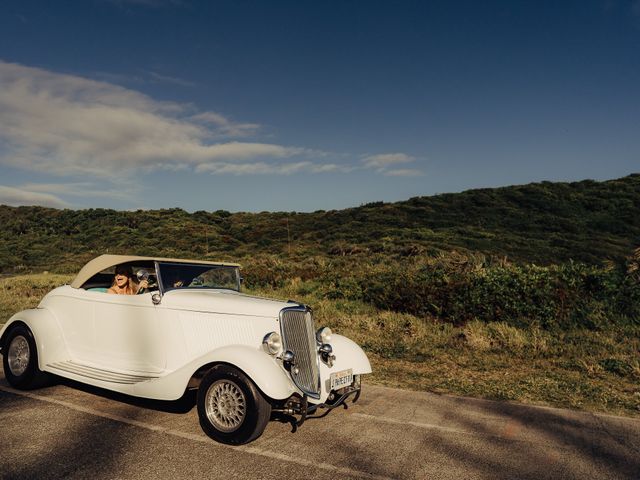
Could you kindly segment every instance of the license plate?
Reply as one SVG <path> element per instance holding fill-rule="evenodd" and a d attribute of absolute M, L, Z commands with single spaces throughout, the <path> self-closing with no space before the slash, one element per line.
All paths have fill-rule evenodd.
<path fill-rule="evenodd" d="M 331 373 L 330 378 L 331 386 L 331 390 L 335 390 L 351 385 L 353 382 L 353 373 L 351 368 L 347 370 L 339 371 L 340 372 Z"/>

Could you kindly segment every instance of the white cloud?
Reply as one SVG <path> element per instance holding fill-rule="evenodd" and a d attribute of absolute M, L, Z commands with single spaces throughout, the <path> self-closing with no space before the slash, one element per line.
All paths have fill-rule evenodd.
<path fill-rule="evenodd" d="M 276 163 L 277 164 L 263 162 L 247 163 L 217 163 L 202 165 L 198 166 L 198 171 L 216 174 L 225 174 L 242 175 L 246 174 L 259 175 L 289 175 L 299 173 L 318 173 L 341 172 L 350 171 L 349 167 L 345 167 L 337 164 L 318 164 L 308 161 L 300 161 L 302 162 Z"/>
<path fill-rule="evenodd" d="M 198 166 L 198 171 L 202 172 L 206 172 L 214 174 L 227 174 L 240 175 L 249 174 L 253 175 L 276 174 L 289 174 L 299 172 L 305 162 L 275 165 L 262 162 L 256 162 L 254 163 L 217 163 Z"/>
<path fill-rule="evenodd" d="M 231 122 L 229 119 L 218 113 L 208 111 L 210 112 L 203 112 L 192 116 L 190 119 L 199 123 L 212 125 L 219 129 L 224 135 L 235 137 L 242 137 L 254 134 L 262 127 L 258 124 L 252 123 L 239 123 Z"/>
<path fill-rule="evenodd" d="M 90 77 L 101 81 L 123 85 L 128 85 L 133 84 L 137 85 L 152 84 L 170 84 L 185 87 L 194 87 L 197 83 L 178 77 L 165 75 L 152 71 L 147 71 L 141 70 L 137 73 L 126 73 L 128 74 L 98 71 L 92 72 Z"/>
<path fill-rule="evenodd" d="M 416 159 L 406 154 L 402 153 L 391 153 L 387 154 L 379 154 L 366 157 L 362 160 L 363 164 L 367 167 L 372 168 L 385 168 L 391 165 L 403 164 L 412 162 Z"/>
<path fill-rule="evenodd" d="M 120 188 L 102 189 L 95 184 L 90 182 L 78 182 L 74 183 L 28 183 L 15 187 L 21 190 L 31 192 L 41 192 L 50 194 L 83 197 L 91 197 L 108 198 L 120 200 L 133 200 L 134 196 L 129 191 L 137 187 L 132 184 L 128 184 L 124 185 Z"/>
<path fill-rule="evenodd" d="M 386 176 L 423 176 L 423 171 L 416 169 L 391 169 L 389 170 L 385 170 L 381 172 Z"/>
<path fill-rule="evenodd" d="M 354 158 L 348 155 L 334 154 L 301 147 L 251 141 L 232 141 L 254 135 L 262 127 L 256 123 L 236 122 L 217 112 L 196 110 L 193 105 L 156 100 L 135 90 L 104 81 L 95 80 L 0 61 L 0 165 L 66 177 L 120 181 L 129 177 L 133 171 L 170 170 L 186 170 L 216 174 L 259 174 L 288 175 L 296 173 L 316 174 L 371 169 L 383 175 L 414 175 L 418 170 L 394 167 L 416 161 L 405 153 L 389 153 L 366 156 L 356 165 L 329 163 L 326 158 Z M 73 183 L 26 188 L 33 194 L 118 197 L 118 191 Z"/>
<path fill-rule="evenodd" d="M 131 192 L 138 193 L 140 186 L 125 182 L 117 188 L 101 188 L 92 182 L 77 182 L 73 183 L 28 183 L 16 186 L 0 186 L 0 204 L 4 204 L 16 206 L 21 205 L 37 205 L 61 208 L 73 206 L 61 197 L 106 198 L 130 202 L 137 201 L 135 197 Z"/>
<path fill-rule="evenodd" d="M 387 154 L 381 154 L 373 155 L 363 158 L 362 162 L 365 168 L 373 169 L 378 173 L 388 176 L 412 176 L 421 175 L 424 173 L 418 169 L 402 168 L 389 168 L 399 165 L 415 162 L 415 158 L 404 153 L 389 153 Z"/>
<path fill-rule="evenodd" d="M 157 101 L 139 92 L 112 84 L 0 61 L 0 163 L 9 166 L 66 176 L 86 175 L 117 178 L 135 169 L 182 168 L 190 167 L 200 169 L 204 166 L 220 162 L 224 164 L 321 154 L 304 148 L 253 142 L 220 142 L 221 137 L 245 134 L 258 128 L 255 124 L 235 123 L 215 112 L 193 113 L 193 107 L 176 103 Z"/>
<path fill-rule="evenodd" d="M 51 194 L 25 190 L 24 189 L 0 185 L 0 204 L 14 206 L 28 206 L 35 205 L 52 207 L 57 208 L 64 208 L 69 206 L 68 203 L 56 196 Z"/>

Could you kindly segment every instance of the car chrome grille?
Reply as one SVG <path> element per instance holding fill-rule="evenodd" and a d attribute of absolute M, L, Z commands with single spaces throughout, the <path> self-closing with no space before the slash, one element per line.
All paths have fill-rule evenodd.
<path fill-rule="evenodd" d="M 291 368 L 291 376 L 295 383 L 301 391 L 318 399 L 320 391 L 320 383 L 316 339 L 313 319 L 310 311 L 297 307 L 282 310 L 280 316 L 282 336 L 285 350 L 291 350 L 295 355 L 295 365 L 298 369 L 297 373 Z"/>

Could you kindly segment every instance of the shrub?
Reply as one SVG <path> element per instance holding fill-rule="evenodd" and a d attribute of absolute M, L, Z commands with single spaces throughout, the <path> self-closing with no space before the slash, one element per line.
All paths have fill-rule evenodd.
<path fill-rule="evenodd" d="M 599 267 L 570 262 L 566 264 L 544 267 L 533 265 L 516 265 L 473 257 L 465 260 L 457 253 L 446 261 L 442 256 L 413 263 L 388 262 L 382 265 L 374 265 L 357 278 L 361 289 L 351 286 L 348 290 L 379 308 L 409 313 L 420 316 L 432 316 L 451 323 L 460 324 L 476 319 L 486 322 L 503 322 L 509 326 L 522 327 L 534 320 L 545 329 L 583 327 L 594 329 L 604 328 L 615 319 L 625 322 L 638 322 L 640 315 L 640 283 L 622 268 Z"/>

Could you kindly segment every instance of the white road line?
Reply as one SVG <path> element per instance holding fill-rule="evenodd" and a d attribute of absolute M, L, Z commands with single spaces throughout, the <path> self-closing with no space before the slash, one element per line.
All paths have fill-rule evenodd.
<path fill-rule="evenodd" d="M 380 422 L 401 425 L 409 425 L 426 429 L 434 429 L 453 433 L 471 435 L 477 435 L 479 433 L 457 429 L 440 425 L 400 420 L 388 417 L 371 415 L 362 413 L 352 413 L 351 416 L 354 416 Z"/>
<path fill-rule="evenodd" d="M 309 460 L 298 458 L 248 445 L 235 447 L 216 443 L 203 434 L 194 434 L 159 426 L 82 406 L 69 402 L 14 389 L 0 385 L 0 391 L 65 407 L 73 410 L 156 432 L 208 444 L 214 447 L 224 447 L 236 451 L 240 451 L 257 455 L 268 458 L 313 468 L 329 471 L 333 473 L 374 480 L 394 480 L 390 477 L 382 476 L 345 467 L 336 466 L 328 463 L 319 463 Z"/>
<path fill-rule="evenodd" d="M 503 418 L 504 424 L 499 431 L 492 433 L 482 431 L 472 431 L 453 428 L 440 425 L 410 421 L 400 420 L 388 417 L 371 415 L 360 413 L 353 413 L 350 415 L 372 421 L 403 426 L 411 426 L 423 429 L 432 430 L 436 430 L 444 432 L 479 437 L 483 439 L 494 439 L 516 443 L 523 443 L 534 445 L 546 443 L 542 441 L 528 438 L 521 438 L 520 434 L 524 427 L 520 424 L 511 422 L 508 418 Z M 509 425 L 513 425 L 512 431 L 509 431 Z M 557 447 L 562 449 L 564 447 Z"/>
<path fill-rule="evenodd" d="M 418 428 L 442 431 L 445 432 L 480 437 L 485 439 L 490 438 L 502 440 L 506 440 L 512 442 L 536 444 L 541 442 L 536 442 L 528 439 L 518 438 L 512 433 L 509 433 L 506 429 L 509 425 L 509 418 L 503 418 L 505 425 L 501 428 L 501 432 L 490 433 L 457 429 L 440 425 L 409 421 L 400 420 L 388 417 L 371 415 L 360 413 L 353 413 L 350 415 L 373 421 L 404 426 L 413 426 Z M 523 426 L 519 426 L 517 431 L 521 430 Z"/>

